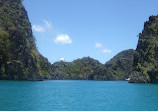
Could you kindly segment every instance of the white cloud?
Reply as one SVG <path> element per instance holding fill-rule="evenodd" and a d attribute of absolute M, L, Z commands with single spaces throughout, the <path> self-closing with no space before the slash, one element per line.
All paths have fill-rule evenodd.
<path fill-rule="evenodd" d="M 45 31 L 44 27 L 43 27 L 39 25 L 33 25 L 32 28 L 34 31 L 39 32 L 44 32 Z"/>
<path fill-rule="evenodd" d="M 105 53 L 111 53 L 112 51 L 108 49 L 103 49 L 102 52 Z"/>
<path fill-rule="evenodd" d="M 62 57 L 61 59 L 60 57 L 60 61 L 64 61 L 66 60 Z"/>
<path fill-rule="evenodd" d="M 96 49 L 97 48 L 101 48 L 102 46 L 102 44 L 98 42 L 95 44 Z"/>
<path fill-rule="evenodd" d="M 58 35 L 54 41 L 56 44 L 71 44 L 72 42 L 71 37 L 70 39 L 69 35 L 61 34 L 59 35 Z"/>
<path fill-rule="evenodd" d="M 33 25 L 32 28 L 34 31 L 39 32 L 44 32 L 51 28 L 52 26 L 51 21 L 44 20 L 43 23 L 44 21 L 44 25 Z"/>
<path fill-rule="evenodd" d="M 103 44 L 102 44 L 98 42 L 95 44 L 95 47 L 100 49 L 102 52 L 103 53 L 111 53 L 112 51 L 103 47 Z"/>

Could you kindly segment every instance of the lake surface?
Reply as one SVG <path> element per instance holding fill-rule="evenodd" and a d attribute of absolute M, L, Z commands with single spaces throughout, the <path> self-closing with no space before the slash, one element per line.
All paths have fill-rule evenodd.
<path fill-rule="evenodd" d="M 125 81 L 93 81 L 71 80 L 50 80 L 48 81 L 40 81 L 36 82 L 26 81 L 0 81 L 0 111 L 158 111 L 158 84 L 130 84 Z"/>

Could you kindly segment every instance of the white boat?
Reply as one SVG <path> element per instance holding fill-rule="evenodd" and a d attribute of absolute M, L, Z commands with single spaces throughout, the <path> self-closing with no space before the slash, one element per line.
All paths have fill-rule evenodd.
<path fill-rule="evenodd" d="M 127 79 L 125 80 L 128 81 L 131 79 L 129 78 Z"/>

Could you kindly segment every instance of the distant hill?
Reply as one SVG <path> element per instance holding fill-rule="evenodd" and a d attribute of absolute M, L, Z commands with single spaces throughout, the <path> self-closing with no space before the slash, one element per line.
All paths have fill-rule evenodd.
<path fill-rule="evenodd" d="M 107 75 L 110 80 L 124 80 L 128 78 L 129 78 L 130 74 L 133 70 L 133 61 L 135 50 L 131 49 L 127 50 L 126 50 L 119 53 L 115 56 L 109 61 L 105 64 L 105 66 L 107 70 Z"/>
<path fill-rule="evenodd" d="M 80 59 L 75 60 L 72 62 L 66 62 L 62 61 L 52 64 L 53 73 L 52 75 L 52 79 L 72 79 L 91 80 L 124 80 L 128 78 L 129 78 L 130 74 L 133 70 L 133 62 L 134 52 L 136 52 L 132 49 L 128 49 L 130 50 L 126 50 L 119 53 L 113 58 L 104 65 L 100 63 L 100 62 L 89 57 L 85 57 Z"/>
<path fill-rule="evenodd" d="M 63 61 L 57 62 L 53 64 L 52 63 L 53 75 L 53 79 L 71 79 L 88 80 L 107 80 L 106 75 L 106 70 L 103 64 L 100 63 L 100 62 L 89 57 L 85 57 L 80 59 L 75 60 L 72 62 L 65 62 Z"/>

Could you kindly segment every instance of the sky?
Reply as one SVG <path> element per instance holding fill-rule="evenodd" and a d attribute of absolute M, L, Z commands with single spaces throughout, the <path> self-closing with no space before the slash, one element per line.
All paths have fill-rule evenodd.
<path fill-rule="evenodd" d="M 149 16 L 158 14 L 158 0 L 24 0 L 24 6 L 27 10 L 30 22 L 31 22 L 33 33 L 36 39 L 36 44 L 40 53 L 45 57 L 52 63 L 62 60 L 70 62 L 76 59 L 89 56 L 95 59 L 100 61 L 101 63 L 105 63 L 108 61 L 118 53 L 124 50 L 129 49 L 136 49 L 137 44 L 138 40 L 138 34 L 142 32 L 144 24 L 144 22 L 148 20 Z"/>

